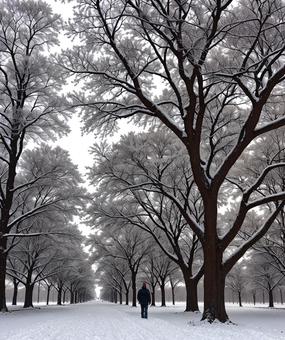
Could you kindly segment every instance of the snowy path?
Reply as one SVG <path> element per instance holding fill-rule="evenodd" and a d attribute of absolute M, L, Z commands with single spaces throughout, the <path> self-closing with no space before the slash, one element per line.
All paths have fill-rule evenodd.
<path fill-rule="evenodd" d="M 198 322 L 201 314 L 183 313 L 183 307 L 151 308 L 148 321 L 140 318 L 140 309 L 99 302 L 90 302 L 85 304 L 62 306 L 51 306 L 33 310 L 20 310 L 5 314 L 0 314 L 0 340 L 119 340 L 187 340 L 191 339 L 208 340 L 241 340 L 241 338 L 248 340 L 285 340 L 285 309 L 270 310 L 259 308 L 242 308 L 232 307 L 228 309 L 231 319 L 239 325 L 222 325 L 218 324 L 210 325 Z"/>

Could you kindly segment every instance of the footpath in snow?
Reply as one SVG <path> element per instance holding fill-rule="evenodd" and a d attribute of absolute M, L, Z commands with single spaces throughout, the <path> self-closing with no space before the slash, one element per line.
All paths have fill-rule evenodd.
<path fill-rule="evenodd" d="M 140 307 L 134 308 L 127 306 L 92 301 L 88 303 L 74 305 L 41 307 L 40 309 L 16 310 L 6 314 L 0 314 L 0 340 L 122 340 L 188 340 L 192 339 L 207 340 L 239 340 L 243 339 L 250 340 L 285 340 L 285 309 L 275 309 L 244 307 L 228 307 L 228 312 L 231 319 L 235 324 L 229 324 L 223 325 L 218 323 L 211 325 L 199 322 L 202 314 L 196 313 L 183 313 L 183 306 L 171 307 L 150 307 L 149 312 L 149 319 L 140 319 Z"/>

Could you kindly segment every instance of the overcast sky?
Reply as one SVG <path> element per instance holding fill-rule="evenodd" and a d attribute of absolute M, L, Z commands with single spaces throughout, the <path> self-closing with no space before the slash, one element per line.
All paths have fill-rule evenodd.
<path fill-rule="evenodd" d="M 93 134 L 82 134 L 81 127 L 80 118 L 74 115 L 70 122 L 71 132 L 68 136 L 63 138 L 55 143 L 59 145 L 63 148 L 69 151 L 71 156 L 72 161 L 77 165 L 82 175 L 85 171 L 85 167 L 92 165 L 92 157 L 89 153 L 89 149 L 91 145 L 95 142 L 100 142 L 101 137 L 97 137 Z M 63 3 L 59 0 L 46 0 L 52 7 L 55 12 L 60 14 L 65 21 L 72 17 L 73 9 L 74 2 L 69 2 Z M 120 121 L 119 125 L 120 127 L 119 133 L 117 133 L 112 137 L 107 139 L 111 141 L 111 142 L 115 142 L 119 140 L 121 134 L 124 134 L 134 129 L 133 125 L 128 123 L 127 121 Z M 60 38 L 62 48 L 69 46 L 70 48 L 70 42 L 63 34 Z"/>
<path fill-rule="evenodd" d="M 86 167 L 92 165 L 92 157 L 89 152 L 89 148 L 96 142 L 100 142 L 103 139 L 93 134 L 82 134 L 81 129 L 82 125 L 78 116 L 75 113 L 69 123 L 70 125 L 71 131 L 69 135 L 55 142 L 55 144 L 69 151 L 72 161 L 77 165 L 79 170 L 82 174 L 86 173 Z M 73 6 L 72 3 L 62 3 L 61 1 L 49 0 L 45 1 L 50 4 L 55 12 L 60 14 L 65 21 L 72 17 Z M 134 130 L 134 126 L 125 120 L 119 121 L 119 132 L 110 137 L 109 135 L 107 140 L 113 143 L 119 140 L 121 135 L 133 130 Z M 76 222 L 83 234 L 88 235 L 90 231 L 90 228 L 81 223 L 77 218 Z M 70 42 L 63 34 L 60 36 L 61 48 L 70 47 Z M 86 185 L 88 188 L 88 184 L 86 180 Z M 69 88 L 70 92 L 73 88 Z M 98 289 L 96 289 L 97 295 L 98 293 Z"/>

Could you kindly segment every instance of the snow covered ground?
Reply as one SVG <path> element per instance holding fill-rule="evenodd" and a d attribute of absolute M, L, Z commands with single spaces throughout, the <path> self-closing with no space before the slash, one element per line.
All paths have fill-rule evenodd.
<path fill-rule="evenodd" d="M 6 314 L 0 314 L 0 340 L 111 340 L 188 340 L 192 339 L 207 340 L 253 340 L 277 340 L 285 339 L 285 309 L 275 309 L 229 306 L 227 310 L 230 317 L 235 324 L 222 325 L 218 323 L 211 325 L 199 321 L 202 314 L 196 313 L 183 313 L 183 305 L 172 307 L 150 307 L 148 320 L 140 318 L 140 308 L 135 308 L 93 301 L 88 303 L 75 305 L 41 307 L 40 309 L 28 310 L 18 309 Z"/>

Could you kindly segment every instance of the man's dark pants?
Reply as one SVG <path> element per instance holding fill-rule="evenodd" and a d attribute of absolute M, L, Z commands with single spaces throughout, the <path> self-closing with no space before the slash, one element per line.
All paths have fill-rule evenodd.
<path fill-rule="evenodd" d="M 141 303 L 141 317 L 144 318 L 148 318 L 148 305 L 142 305 Z"/>

